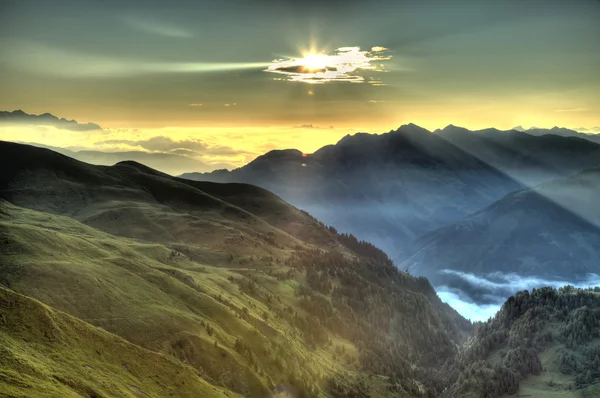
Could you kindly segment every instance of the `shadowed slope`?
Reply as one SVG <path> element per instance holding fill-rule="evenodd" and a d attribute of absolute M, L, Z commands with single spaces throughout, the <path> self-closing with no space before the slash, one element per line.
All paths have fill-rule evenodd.
<path fill-rule="evenodd" d="M 400 265 L 430 278 L 435 285 L 449 285 L 477 295 L 504 296 L 514 293 L 506 290 L 514 289 L 504 278 L 511 274 L 546 281 L 560 281 L 573 283 L 588 280 L 590 274 L 600 274 L 598 259 L 600 255 L 600 209 L 597 205 L 597 199 L 600 194 L 600 169 L 592 169 L 580 173 L 572 177 L 547 183 L 532 189 L 510 194 L 487 208 L 468 217 L 460 222 L 425 235 L 417 242 L 415 253 Z M 482 278 L 476 282 L 464 274 Z M 488 280 L 492 285 L 483 282 Z"/>
<path fill-rule="evenodd" d="M 259 157 L 247 165 L 231 172 L 219 171 L 204 174 L 189 173 L 182 176 L 190 179 L 226 182 L 246 182 L 262 186 L 280 195 L 286 200 L 345 232 L 351 233 L 362 239 L 373 242 L 396 258 L 413 240 L 424 233 L 457 220 L 489 204 L 509 192 L 522 188 L 521 185 L 497 170 L 437 135 L 410 123 L 390 133 L 375 135 L 361 133 L 345 137 L 336 144 L 324 147 L 313 154 L 304 155 L 297 150 L 273 151 Z"/>

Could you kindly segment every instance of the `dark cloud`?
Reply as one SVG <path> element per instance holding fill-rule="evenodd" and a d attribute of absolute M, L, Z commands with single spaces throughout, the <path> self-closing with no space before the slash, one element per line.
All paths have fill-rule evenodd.
<path fill-rule="evenodd" d="M 43 126 L 53 126 L 60 129 L 75 131 L 84 131 L 103 130 L 99 125 L 92 123 L 81 124 L 74 120 L 68 120 L 63 118 L 59 118 L 49 113 L 45 113 L 40 115 L 29 114 L 24 112 L 21 110 L 16 110 L 12 112 L 8 111 L 0 111 L 0 123 L 5 124 L 21 124 Z"/>
<path fill-rule="evenodd" d="M 313 73 L 322 73 L 328 71 L 337 71 L 337 67 L 311 68 L 307 66 L 303 65 L 294 65 L 290 66 L 284 66 L 275 68 L 272 70 L 276 71 L 288 73 L 304 73 L 308 74 Z"/>

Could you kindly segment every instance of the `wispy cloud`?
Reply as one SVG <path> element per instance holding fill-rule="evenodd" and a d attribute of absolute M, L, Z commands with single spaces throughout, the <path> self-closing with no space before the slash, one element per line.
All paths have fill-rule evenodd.
<path fill-rule="evenodd" d="M 169 137 L 163 136 L 156 136 L 151 138 L 142 140 L 121 140 L 117 139 L 100 141 L 93 144 L 98 147 L 109 147 L 122 146 L 145 149 L 149 151 L 176 153 L 180 155 L 194 155 L 194 154 L 227 156 L 244 154 L 248 151 L 239 150 L 226 146 L 210 145 L 198 139 L 174 140 Z"/>
<path fill-rule="evenodd" d="M 19 69 L 40 74 L 58 76 L 66 78 L 89 78 L 126 77 L 148 74 L 173 73 L 205 73 L 255 69 L 259 70 L 269 65 L 269 62 L 158 62 L 150 60 L 126 58 L 118 58 L 71 51 L 30 42 L 13 42 L 8 45 L 2 45 L 0 49 L 6 56 L 6 64 Z"/>
<path fill-rule="evenodd" d="M 188 106 L 193 107 L 201 107 L 204 105 L 200 103 L 190 103 L 192 104 L 188 104 Z"/>
<path fill-rule="evenodd" d="M 583 127 L 577 128 L 574 130 L 581 132 L 597 134 L 600 133 L 600 126 L 592 126 L 594 127 L 587 128 Z"/>
<path fill-rule="evenodd" d="M 334 129 L 334 126 L 324 127 L 319 126 L 311 124 L 302 124 L 304 125 L 293 126 L 294 129 Z"/>
<path fill-rule="evenodd" d="M 589 108 L 579 107 L 577 108 L 569 108 L 559 109 L 555 109 L 554 112 L 585 112 L 589 110 Z"/>
<path fill-rule="evenodd" d="M 193 36 L 190 31 L 161 20 L 145 17 L 123 16 L 125 17 L 121 17 L 122 21 L 129 26 L 146 33 L 154 34 L 162 36 L 177 38 L 189 38 Z"/>

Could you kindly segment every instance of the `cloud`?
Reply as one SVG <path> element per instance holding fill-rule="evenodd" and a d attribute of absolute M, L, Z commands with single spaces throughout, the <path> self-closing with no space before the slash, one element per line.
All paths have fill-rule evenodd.
<path fill-rule="evenodd" d="M 444 285 L 436 286 L 436 290 L 440 299 L 450 305 L 466 318 L 473 320 L 486 320 L 498 310 L 507 298 L 522 290 L 529 290 L 548 286 L 558 288 L 567 285 L 583 288 L 600 285 L 600 275 L 590 273 L 587 278 L 575 281 L 548 279 L 531 276 L 522 276 L 514 273 L 506 274 L 496 272 L 480 276 L 453 270 L 446 269 L 439 272 L 453 278 Z"/>
<path fill-rule="evenodd" d="M 175 153 L 188 156 L 197 155 L 209 155 L 228 156 L 246 154 L 248 151 L 234 149 L 227 146 L 211 146 L 200 140 L 194 139 L 178 140 L 174 140 L 169 137 L 163 136 L 156 136 L 151 138 L 142 140 L 125 140 L 115 139 L 96 142 L 94 146 L 119 146 L 140 147 L 149 151 Z"/>
<path fill-rule="evenodd" d="M 190 103 L 192 104 L 188 104 L 188 106 L 193 107 L 201 107 L 204 105 L 200 103 Z"/>
<path fill-rule="evenodd" d="M 312 124 L 304 124 L 302 125 L 294 126 L 291 128 L 298 129 L 334 129 L 334 126 L 324 127 L 317 126 Z"/>
<path fill-rule="evenodd" d="M 456 310 L 462 316 L 474 322 L 479 321 L 485 321 L 492 317 L 500 310 L 501 306 L 500 304 L 495 304 L 479 305 L 462 299 L 460 295 L 453 292 L 445 290 L 442 288 L 437 288 L 437 294 L 442 302 L 446 303 Z"/>
<path fill-rule="evenodd" d="M 191 32 L 178 26 L 172 25 L 160 20 L 147 18 L 125 16 L 121 18 L 125 24 L 143 32 L 169 37 L 178 38 L 189 38 L 193 36 Z"/>
<path fill-rule="evenodd" d="M 17 41 L 6 44 L 0 42 L 0 52 L 6 55 L 7 65 L 26 71 L 72 79 L 89 78 L 127 77 L 141 75 L 167 73 L 207 73 L 254 69 L 259 70 L 270 65 L 270 62 L 186 62 L 158 62 L 150 60 L 102 56 L 79 52 L 67 51 L 62 49 L 25 41 Z"/>
<path fill-rule="evenodd" d="M 371 52 L 381 52 L 389 50 L 390 49 L 380 46 L 375 46 L 371 48 Z"/>
<path fill-rule="evenodd" d="M 584 112 L 590 110 L 587 108 L 580 107 L 576 108 L 572 108 L 560 109 L 555 109 L 554 112 Z"/>
<path fill-rule="evenodd" d="M 582 127 L 574 129 L 575 130 L 581 132 L 587 133 L 598 134 L 600 133 L 600 126 L 592 126 L 594 127 L 586 128 Z"/>
<path fill-rule="evenodd" d="M 383 54 L 387 49 L 376 45 L 371 51 L 361 51 L 359 47 L 340 47 L 330 54 L 308 54 L 301 58 L 287 58 L 274 60 L 265 71 L 282 75 L 278 80 L 301 82 L 315 84 L 322 84 L 328 82 L 340 82 L 363 83 L 365 79 L 363 73 L 367 71 L 372 72 L 380 72 L 384 70 L 380 62 L 390 60 L 392 56 Z"/>
<path fill-rule="evenodd" d="M 103 130 L 99 125 L 92 123 L 81 124 L 74 120 L 68 120 L 63 118 L 59 118 L 49 113 L 46 113 L 39 115 L 30 114 L 26 113 L 21 110 L 16 110 L 12 112 L 6 111 L 0 111 L 0 123 L 5 124 L 12 124 L 44 126 L 52 126 L 60 129 L 74 131 L 86 131 Z"/>

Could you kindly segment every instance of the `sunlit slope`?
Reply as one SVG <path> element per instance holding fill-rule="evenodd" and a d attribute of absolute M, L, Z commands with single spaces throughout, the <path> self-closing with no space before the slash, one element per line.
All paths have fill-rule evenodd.
<path fill-rule="evenodd" d="M 246 338 L 262 348 L 269 343 L 266 336 L 258 332 L 264 323 L 261 316 L 253 310 L 246 320 L 242 308 L 253 308 L 251 304 L 228 278 L 238 274 L 190 261 L 186 256 L 159 245 L 152 245 L 115 237 L 83 225 L 71 219 L 18 208 L 5 203 L 2 224 L 3 238 L 7 244 L 4 250 L 1 283 L 18 292 L 33 297 L 146 348 L 170 354 L 185 362 L 192 361 L 195 356 L 204 357 L 198 368 L 207 378 L 215 377 L 216 381 L 245 395 L 260 396 L 267 393 L 269 378 L 263 379 L 245 363 L 244 359 L 226 346 L 232 346 L 236 338 Z M 298 352 L 290 350 L 280 356 L 283 361 L 287 355 L 296 361 Z M 282 371 L 273 368 L 269 374 L 274 376 Z M 221 341 L 222 347 L 214 347 L 214 341 Z"/>
<path fill-rule="evenodd" d="M 198 376 L 197 370 L 174 359 L 139 347 L 105 331 L 6 288 L 0 287 L 0 395 L 11 397 L 41 397 L 45 396 L 62 397 L 137 397 L 141 396 L 164 397 L 235 397 L 232 392 L 213 386 Z"/>
<path fill-rule="evenodd" d="M 301 287 L 305 280 L 304 273 L 268 260 L 256 270 L 216 267 L 194 262 L 184 255 L 157 244 L 149 244 L 110 235 L 84 225 L 72 219 L 20 208 L 3 202 L 1 227 L 3 244 L 0 283 L 15 291 L 33 297 L 150 350 L 157 351 L 193 366 L 206 380 L 246 396 L 263 396 L 280 385 L 289 384 L 292 373 L 299 380 L 297 388 L 307 391 L 327 391 L 329 382 L 345 374 L 341 386 L 350 383 L 364 372 L 353 340 L 324 328 L 326 319 L 312 316 L 318 308 L 305 306 L 318 298 L 308 286 Z M 400 309 L 399 315 L 417 325 L 420 317 L 429 323 L 443 322 L 437 311 L 453 312 L 436 301 L 432 308 L 427 296 L 406 290 L 403 297 L 425 307 L 418 313 Z M 388 338 L 405 341 L 407 360 L 418 361 L 430 347 L 420 348 L 412 343 L 415 336 L 407 329 L 396 329 Z M 441 323 L 424 334 L 450 342 L 442 330 L 445 326 Z M 447 346 L 441 355 L 452 355 L 451 344 Z M 368 383 L 368 389 L 377 389 L 380 382 Z M 298 295 L 298 289 L 304 289 L 303 297 Z M 340 327 L 341 316 L 333 327 Z M 348 333 L 356 327 L 348 324 Z M 298 375 L 295 369 L 303 369 Z"/>
<path fill-rule="evenodd" d="M 18 146 L 10 151 L 33 151 L 44 164 L 21 163 L 3 182 L 2 196 L 18 204 L 51 212 L 42 212 L 3 202 L 0 229 L 3 247 L 0 284 L 102 328 L 144 348 L 161 353 L 194 367 L 205 380 L 244 396 L 261 397 L 286 389 L 300 396 L 344 396 L 354 394 L 418 396 L 423 393 L 438 394 L 444 383 L 436 368 L 452 357 L 472 326 L 438 299 L 427 280 L 398 271 L 384 253 L 364 242 L 339 234 L 263 189 L 241 184 L 219 184 L 185 183 L 131 162 L 107 168 L 89 166 L 30 147 Z M 83 173 L 97 179 L 91 185 Z"/>
<path fill-rule="evenodd" d="M 531 292 L 523 291 L 509 298 L 494 318 L 478 327 L 475 334 L 460 350 L 455 364 L 449 373 L 451 385 L 442 396 L 447 397 L 494 397 L 519 395 L 537 398 L 554 397 L 597 397 L 600 393 L 600 289 L 580 290 L 567 287 L 559 290 L 549 288 L 537 289 Z"/>

